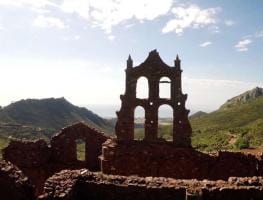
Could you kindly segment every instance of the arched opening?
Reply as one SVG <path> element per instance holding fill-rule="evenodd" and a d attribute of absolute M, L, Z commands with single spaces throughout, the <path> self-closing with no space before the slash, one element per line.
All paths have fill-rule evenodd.
<path fill-rule="evenodd" d="M 144 77 L 140 77 L 137 81 L 136 90 L 136 98 L 145 99 L 145 98 L 149 98 L 149 92 L 148 79 Z"/>
<path fill-rule="evenodd" d="M 77 139 L 75 140 L 76 144 L 76 156 L 78 161 L 85 161 L 86 159 L 86 144 L 84 140 L 82 139 Z"/>
<path fill-rule="evenodd" d="M 145 136 L 145 111 L 143 107 L 139 106 L 137 106 L 134 111 L 134 136 L 135 140 L 143 140 Z"/>
<path fill-rule="evenodd" d="M 162 77 L 159 82 L 159 97 L 162 98 L 170 99 L 171 97 L 171 80 L 167 77 Z"/>
<path fill-rule="evenodd" d="M 167 141 L 172 141 L 173 137 L 173 110 L 171 106 L 167 105 L 163 105 L 159 107 L 158 112 L 158 138 L 161 138 L 166 140 Z"/>

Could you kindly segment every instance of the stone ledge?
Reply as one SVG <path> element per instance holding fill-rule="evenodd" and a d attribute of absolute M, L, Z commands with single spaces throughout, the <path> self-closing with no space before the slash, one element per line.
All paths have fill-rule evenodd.
<path fill-rule="evenodd" d="M 195 179 L 189 180 L 181 180 L 169 178 L 157 177 L 147 177 L 129 176 L 107 175 L 97 172 L 91 172 L 85 169 L 80 170 L 65 170 L 58 173 L 48 179 L 45 184 L 44 195 L 40 196 L 38 200 L 78 200 L 91 199 L 124 200 L 132 199 L 141 200 L 145 199 L 158 200 L 188 200 L 192 199 L 215 200 L 231 200 L 235 199 L 244 200 L 250 199 L 257 200 L 263 199 L 263 177 L 246 177 L 242 178 L 232 177 L 225 181 L 213 181 L 205 180 L 199 181 Z"/>

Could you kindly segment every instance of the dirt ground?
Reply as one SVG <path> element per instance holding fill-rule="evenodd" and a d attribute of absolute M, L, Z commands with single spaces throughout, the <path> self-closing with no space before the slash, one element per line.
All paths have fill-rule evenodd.
<path fill-rule="evenodd" d="M 255 155 L 263 153 L 263 147 L 257 147 L 255 148 L 251 148 L 239 150 L 242 152 Z"/>

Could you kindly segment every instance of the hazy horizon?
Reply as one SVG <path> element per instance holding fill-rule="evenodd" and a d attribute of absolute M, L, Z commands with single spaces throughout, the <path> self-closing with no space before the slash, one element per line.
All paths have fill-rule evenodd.
<path fill-rule="evenodd" d="M 107 118 L 116 118 L 116 111 L 118 111 L 119 110 L 121 106 L 121 102 L 118 103 L 120 104 L 77 104 L 73 102 L 66 98 L 66 100 L 69 100 L 73 105 L 81 107 L 84 107 L 88 109 L 102 117 Z M 196 105 L 192 105 L 187 102 L 186 104 L 186 108 L 190 111 L 189 115 L 191 115 L 199 111 L 208 112 L 206 113 L 212 112 L 216 110 L 224 103 L 228 100 L 247 91 L 245 90 L 239 93 L 229 97 L 230 98 L 225 99 L 221 99 L 222 101 L 217 105 L 216 106 L 211 103 L 210 104 Z M 167 117 L 170 118 L 172 117 L 172 112 L 170 107 L 168 106 L 160 110 L 160 114 L 159 112 L 160 117 L 165 118 Z M 143 117 L 144 113 L 143 109 L 139 109 L 136 114 L 136 117 Z M 12 103 L 17 102 L 15 101 L 11 101 L 11 102 L 5 105 L 0 105 L 0 106 L 4 107 L 7 106 Z M 29 97 L 27 98 L 24 99 L 34 99 Z M 44 97 L 47 98 L 55 98 L 53 97 Z M 255 88 L 250 88 L 249 90 L 253 89 Z M 21 98 L 17 101 L 22 100 Z M 256 87 L 260 87 L 262 86 L 258 86 Z M 63 97 L 59 97 L 57 98 L 61 98 Z"/>

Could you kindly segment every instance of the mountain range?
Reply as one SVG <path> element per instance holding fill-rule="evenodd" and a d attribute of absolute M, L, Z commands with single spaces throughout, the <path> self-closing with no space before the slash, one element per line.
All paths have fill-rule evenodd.
<path fill-rule="evenodd" d="M 64 127 L 80 121 L 87 123 L 92 126 L 110 132 L 113 126 L 109 121 L 97 115 L 91 111 L 83 107 L 79 107 L 72 104 L 64 98 L 32 99 L 20 100 L 0 109 L 0 135 L 6 135 L 10 136 L 27 138 L 32 136 L 39 137 L 44 136 L 48 137 L 55 132 Z"/>
<path fill-rule="evenodd" d="M 193 135 L 192 140 L 194 145 L 198 148 L 203 148 L 208 150 L 217 149 L 226 149 L 233 148 L 233 145 L 239 145 L 238 142 L 245 142 L 248 144 L 245 146 L 263 146 L 263 88 L 256 87 L 255 88 L 228 100 L 217 110 L 213 112 L 209 113 L 198 112 L 198 113 L 190 117 L 191 124 L 193 129 Z"/>

